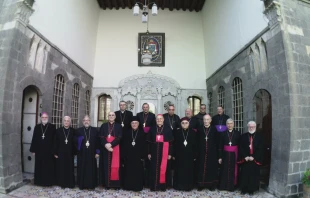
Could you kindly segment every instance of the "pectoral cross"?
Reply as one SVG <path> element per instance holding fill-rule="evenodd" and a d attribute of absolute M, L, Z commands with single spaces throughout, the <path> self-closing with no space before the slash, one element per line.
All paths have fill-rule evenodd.
<path fill-rule="evenodd" d="M 221 125 L 220 124 L 219 129 L 221 129 Z"/>
<path fill-rule="evenodd" d="M 206 139 L 207 142 L 208 138 L 207 135 L 205 139 Z"/>
<path fill-rule="evenodd" d="M 108 137 L 109 138 L 112 136 L 109 134 Z"/>
<path fill-rule="evenodd" d="M 124 127 L 123 121 L 121 124 L 122 127 Z"/>
<path fill-rule="evenodd" d="M 66 145 L 68 142 L 67 138 L 65 141 Z"/>
<path fill-rule="evenodd" d="M 232 142 L 229 142 L 230 147 L 232 144 Z"/>
<path fill-rule="evenodd" d="M 252 149 L 251 143 L 249 146 L 250 149 Z"/>
<path fill-rule="evenodd" d="M 143 127 L 145 127 L 145 123 L 143 123 Z"/>
<path fill-rule="evenodd" d="M 160 140 L 160 135 L 157 136 L 158 140 Z"/>
<path fill-rule="evenodd" d="M 42 139 L 46 138 L 45 137 L 44 133 L 42 136 Z"/>

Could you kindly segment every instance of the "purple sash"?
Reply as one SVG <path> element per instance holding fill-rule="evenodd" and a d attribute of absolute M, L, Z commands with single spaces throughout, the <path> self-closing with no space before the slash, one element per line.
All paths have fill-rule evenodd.
<path fill-rule="evenodd" d="M 218 132 L 225 132 L 227 130 L 227 126 L 223 125 L 217 125 L 215 126 Z"/>
<path fill-rule="evenodd" d="M 77 147 L 78 151 L 80 151 L 82 142 L 84 138 L 84 136 L 79 136 L 78 139 L 78 149 Z"/>
<path fill-rule="evenodd" d="M 237 159 L 238 161 L 238 146 L 230 146 L 224 145 L 224 151 L 230 152 L 234 152 L 235 154 L 235 172 L 234 176 L 235 175 L 234 179 L 234 183 L 235 185 L 237 184 L 238 170 Z"/>

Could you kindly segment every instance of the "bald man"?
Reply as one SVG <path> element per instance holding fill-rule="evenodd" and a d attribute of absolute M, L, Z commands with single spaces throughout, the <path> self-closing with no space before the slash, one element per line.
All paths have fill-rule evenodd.
<path fill-rule="evenodd" d="M 173 152 L 173 146 L 172 144 L 174 139 L 172 130 L 170 126 L 164 125 L 164 116 L 160 114 L 156 116 L 156 125 L 152 127 L 147 135 L 147 140 L 149 148 L 148 151 L 148 160 L 150 161 L 149 174 L 149 186 L 152 191 L 165 191 L 167 187 L 171 186 L 172 181 L 171 180 L 171 156 Z"/>
<path fill-rule="evenodd" d="M 198 190 L 203 190 L 201 189 L 207 188 L 212 191 L 214 190 L 218 183 L 218 159 L 217 155 L 216 136 L 217 131 L 215 127 L 211 126 L 211 122 L 212 120 L 211 116 L 208 114 L 203 117 L 203 126 L 200 126 L 198 130 L 198 163 L 197 161 L 198 173 L 197 180 Z"/>
<path fill-rule="evenodd" d="M 76 153 L 76 148 L 74 143 L 74 139 L 75 131 L 71 126 L 71 119 L 68 115 L 63 118 L 63 126 L 57 129 L 55 136 L 53 153 L 56 160 L 56 184 L 64 188 L 74 188 L 75 186 L 74 167 L 74 156 Z"/>
<path fill-rule="evenodd" d="M 44 186 L 51 186 L 55 184 L 55 161 L 54 157 L 52 153 L 52 149 L 54 138 L 56 131 L 56 126 L 48 122 L 48 118 L 49 118 L 47 113 L 42 113 L 41 118 L 41 123 L 35 126 L 32 139 L 30 150 L 33 154 L 35 158 L 35 162 L 34 183 L 35 185 Z"/>
<path fill-rule="evenodd" d="M 121 185 L 120 170 L 120 149 L 119 145 L 122 137 L 122 128 L 121 124 L 115 122 L 116 116 L 114 112 L 109 112 L 108 117 L 108 122 L 103 124 L 100 128 L 100 141 L 101 145 L 99 165 L 99 180 L 100 184 L 104 186 L 108 189 L 113 188 L 119 189 Z"/>

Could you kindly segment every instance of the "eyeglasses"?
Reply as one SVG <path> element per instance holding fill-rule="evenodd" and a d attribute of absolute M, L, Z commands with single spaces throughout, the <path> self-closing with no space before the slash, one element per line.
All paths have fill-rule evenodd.
<path fill-rule="evenodd" d="M 49 118 L 47 117 L 40 117 L 43 118 Z"/>
<path fill-rule="evenodd" d="M 189 124 L 189 122 L 181 122 L 181 124 Z"/>

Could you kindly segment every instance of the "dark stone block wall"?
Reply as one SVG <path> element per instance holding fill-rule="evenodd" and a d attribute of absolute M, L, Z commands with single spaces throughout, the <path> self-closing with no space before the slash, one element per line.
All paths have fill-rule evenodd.
<path fill-rule="evenodd" d="M 268 5 L 266 5 L 265 14 L 269 20 L 269 27 L 260 34 L 253 40 L 234 57 L 225 64 L 206 81 L 208 92 L 212 92 L 213 95 L 211 104 L 214 110 L 218 104 L 218 88 L 223 85 L 225 89 L 225 98 L 226 114 L 232 116 L 232 110 L 233 106 L 232 97 L 232 83 L 235 77 L 241 78 L 243 85 L 243 109 L 244 131 L 248 130 L 246 126 L 247 122 L 255 119 L 253 103 L 253 99 L 256 92 L 261 89 L 265 89 L 271 94 L 272 104 L 272 140 L 271 169 L 268 190 L 275 195 L 279 197 L 295 197 L 303 193 L 301 179 L 305 170 L 310 167 L 310 124 L 309 120 L 310 114 L 310 1 L 304 0 L 282 0 L 280 1 L 273 1 Z"/>
<path fill-rule="evenodd" d="M 82 124 L 81 120 L 85 114 L 86 90 L 91 91 L 93 80 L 91 76 L 67 56 L 34 29 L 28 25 L 28 19 L 32 12 L 32 8 L 27 3 L 27 1 L 7 0 L 0 0 L 0 101 L 0 191 L 5 193 L 20 186 L 23 181 L 21 155 L 21 134 L 23 91 L 26 87 L 33 85 L 37 88 L 42 106 L 38 112 L 46 111 L 50 116 L 50 122 L 52 114 L 52 106 L 55 76 L 62 74 L 65 80 L 64 105 L 64 115 L 71 115 L 72 89 L 74 83 L 78 83 L 80 88 L 79 99 L 79 119 L 78 127 Z"/>

